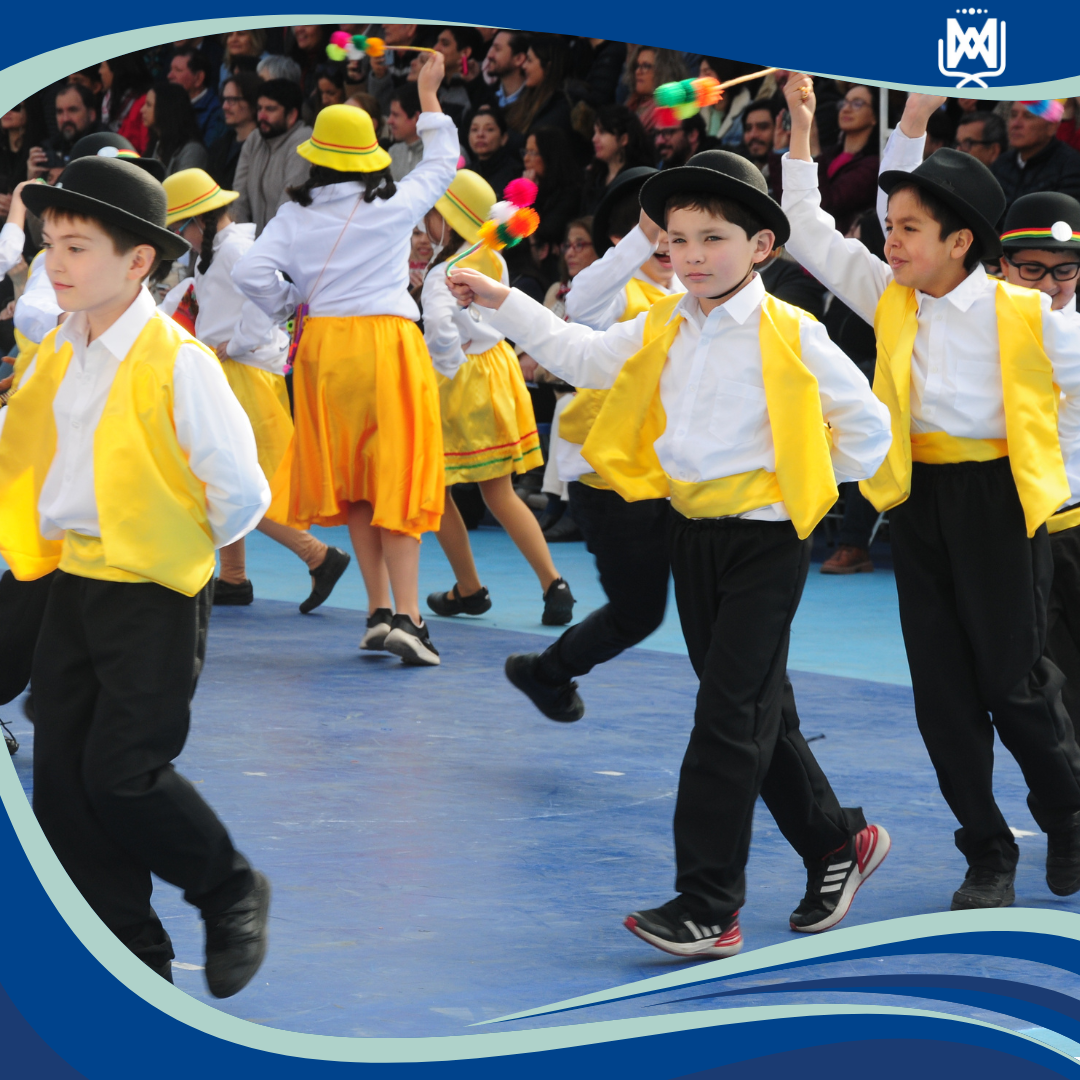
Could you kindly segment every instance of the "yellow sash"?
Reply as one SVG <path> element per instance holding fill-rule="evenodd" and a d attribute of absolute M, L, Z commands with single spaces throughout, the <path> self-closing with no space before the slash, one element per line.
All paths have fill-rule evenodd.
<path fill-rule="evenodd" d="M 958 438 L 944 433 L 910 433 L 910 368 L 917 326 L 917 308 L 914 290 L 892 282 L 883 293 L 874 316 L 878 355 L 873 391 L 890 409 L 893 440 L 886 459 L 873 478 L 860 482 L 861 491 L 878 510 L 887 510 L 905 501 L 910 493 L 912 460 L 932 464 L 991 460 L 1007 455 L 1024 513 L 1029 538 L 1070 495 L 1057 433 L 1058 389 L 1054 386 L 1052 365 L 1043 348 L 1039 292 L 998 281 L 995 300 L 1007 438 L 1001 441 Z"/>
<path fill-rule="evenodd" d="M 559 437 L 571 443 L 580 445 L 584 444 L 602 407 L 608 390 L 580 389 L 562 413 L 559 420 Z M 670 294 L 659 285 L 633 277 L 625 287 L 626 305 L 618 322 L 630 321 L 657 302 Z M 610 489 L 608 485 L 595 473 L 588 473 L 579 478 L 582 483 L 598 489 Z"/>
<path fill-rule="evenodd" d="M 660 375 L 683 318 L 674 314 L 682 295 L 669 296 L 652 306 L 646 324 L 643 347 L 626 362 L 610 391 L 583 449 L 583 456 L 626 501 L 670 497 L 674 507 L 686 516 L 718 517 L 741 513 L 783 501 L 800 538 L 808 537 L 838 496 L 832 463 L 830 441 L 823 417 L 817 381 L 801 360 L 799 326 L 806 313 L 767 294 L 762 304 L 759 328 L 763 381 L 775 453 L 776 473 L 764 469 L 689 485 L 666 476 L 653 445 L 666 428 L 666 419 L 659 393 Z"/>
<path fill-rule="evenodd" d="M 0 441 L 0 552 L 19 580 L 39 579 L 59 565 L 73 574 L 107 580 L 150 580 L 192 597 L 209 581 L 214 569 L 214 545 L 208 520 L 204 486 L 192 472 L 176 437 L 172 415 L 174 359 L 182 343 L 197 343 L 172 320 L 155 313 L 116 372 L 94 439 L 94 484 L 102 538 L 68 535 L 62 543 L 41 537 L 38 506 L 41 490 L 56 452 L 57 435 L 52 404 L 72 355 L 71 344 L 55 349 L 55 330 L 45 337 L 39 349 L 34 374 L 12 398 Z"/>

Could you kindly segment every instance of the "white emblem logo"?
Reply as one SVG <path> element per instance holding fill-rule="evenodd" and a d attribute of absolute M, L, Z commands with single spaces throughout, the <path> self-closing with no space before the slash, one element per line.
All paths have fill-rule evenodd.
<path fill-rule="evenodd" d="M 962 28 L 957 18 L 948 18 L 946 32 L 948 41 L 946 58 L 946 43 L 944 39 L 938 39 L 938 62 L 941 73 L 947 77 L 959 78 L 956 88 L 961 88 L 971 83 L 987 89 L 985 79 L 999 76 L 1003 73 L 1006 63 L 1006 25 L 995 18 L 987 18 L 981 30 L 976 27 Z M 979 62 L 980 58 L 987 70 L 971 73 L 960 70 L 960 66 L 966 60 Z M 958 14 L 983 14 L 986 9 L 964 8 Z"/>

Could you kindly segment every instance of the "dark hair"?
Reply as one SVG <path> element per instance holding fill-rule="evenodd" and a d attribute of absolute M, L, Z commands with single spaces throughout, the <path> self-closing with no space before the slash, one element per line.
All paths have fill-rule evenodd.
<path fill-rule="evenodd" d="M 174 53 L 174 57 L 183 57 L 188 61 L 188 66 L 192 73 L 202 73 L 204 77 L 204 87 L 213 90 L 215 86 L 214 73 L 214 66 L 205 54 L 199 50 L 189 46 L 178 50 Z"/>
<path fill-rule="evenodd" d="M 106 119 L 111 123 L 119 121 L 124 110 L 130 102 L 144 94 L 152 84 L 152 78 L 143 56 L 138 53 L 128 53 L 106 60 L 112 73 L 112 81 L 109 93 L 109 112 Z"/>
<path fill-rule="evenodd" d="M 198 216 L 198 219 L 203 229 L 203 237 L 200 252 L 200 258 L 197 268 L 199 273 L 205 275 L 213 260 L 214 254 L 214 242 L 221 218 L 229 206 L 221 206 Z"/>
<path fill-rule="evenodd" d="M 304 94 L 299 84 L 289 79 L 279 78 L 262 82 L 258 91 L 258 98 L 267 98 L 282 106 L 287 114 L 294 110 L 299 114 L 303 108 L 304 100 Z"/>
<path fill-rule="evenodd" d="M 391 102 L 397 101 L 406 115 L 411 119 L 422 111 L 417 84 L 413 82 L 406 82 L 394 90 L 390 97 Z"/>
<path fill-rule="evenodd" d="M 287 187 L 286 192 L 292 200 L 302 206 L 310 206 L 312 201 L 311 193 L 315 188 L 350 182 L 357 182 L 363 185 L 363 202 L 372 203 L 375 198 L 390 199 L 396 192 L 396 187 L 389 168 L 373 172 L 345 172 L 313 164 L 310 169 L 310 176 L 301 185 Z"/>
<path fill-rule="evenodd" d="M 744 125 L 749 115 L 754 112 L 765 111 L 769 113 L 774 122 L 780 111 L 780 105 L 774 98 L 764 98 L 763 99 L 755 100 L 746 105 L 741 114 L 741 119 Z"/>
<path fill-rule="evenodd" d="M 566 47 L 561 37 L 553 34 L 535 34 L 530 36 L 529 47 L 539 61 L 543 70 L 543 79 L 540 85 L 535 87 L 524 87 L 520 95 L 507 109 L 507 122 L 510 127 L 522 134 L 528 133 L 533 123 L 556 92 L 561 94 L 566 55 Z"/>
<path fill-rule="evenodd" d="M 863 213 L 855 222 L 859 228 L 859 238 L 861 243 L 873 254 L 885 262 L 884 250 L 885 236 L 875 207 Z"/>
<path fill-rule="evenodd" d="M 748 207 L 734 199 L 717 196 L 701 192 L 686 191 L 677 193 L 669 197 L 665 206 L 665 222 L 671 210 L 680 209 L 699 210 L 721 218 L 741 228 L 749 239 L 759 232 L 767 228 L 766 223 Z"/>
<path fill-rule="evenodd" d="M 484 104 L 480 106 L 475 110 L 470 118 L 470 122 L 478 116 L 489 116 L 496 124 L 503 135 L 507 134 L 508 128 L 506 117 L 504 111 L 497 105 Z"/>
<path fill-rule="evenodd" d="M 964 259 L 964 269 L 971 270 L 981 261 L 983 246 L 975 232 L 959 213 L 934 194 L 913 181 L 905 181 L 896 185 L 889 193 L 889 200 L 899 192 L 910 191 L 918 204 L 939 226 L 939 238 L 943 241 L 963 228 L 972 232 L 972 243 Z"/>
<path fill-rule="evenodd" d="M 233 75 L 237 73 L 256 73 L 261 58 L 244 54 L 232 56 L 229 62 L 229 70 L 230 74 L 222 81 L 222 85 Z"/>
<path fill-rule="evenodd" d="M 699 133 L 701 140 L 699 144 L 699 149 L 703 149 L 703 142 L 706 136 L 706 128 L 704 119 L 699 113 L 682 120 L 680 126 L 682 131 L 687 134 L 695 131 Z"/>
<path fill-rule="evenodd" d="M 236 86 L 240 94 L 251 109 L 253 118 L 257 110 L 257 100 L 265 83 L 252 72 L 235 72 L 224 80 L 222 84 L 223 89 L 227 84 L 232 83 Z"/>
<path fill-rule="evenodd" d="M 652 166 L 656 161 L 656 154 L 639 117 L 625 105 L 608 105 L 598 110 L 594 124 L 602 131 L 620 138 L 626 134 L 627 142 L 623 152 L 623 167 Z M 602 175 L 606 177 L 607 165 L 594 158 L 588 168 L 591 177 Z"/>
<path fill-rule="evenodd" d="M 957 125 L 956 121 L 944 110 L 937 110 L 927 119 L 927 136 L 945 146 L 951 147 L 955 140 Z"/>
<path fill-rule="evenodd" d="M 54 97 L 54 103 L 62 95 L 73 92 L 77 93 L 86 109 L 97 111 L 97 100 L 93 92 L 87 87 L 80 83 L 67 82 L 58 88 Z"/>
<path fill-rule="evenodd" d="M 509 35 L 509 47 L 511 51 L 511 55 L 518 55 L 526 53 L 531 45 L 532 38 L 530 34 L 526 32 L 502 28 L 497 31 L 495 37 L 499 33 L 505 33 Z"/>
<path fill-rule="evenodd" d="M 165 165 L 182 146 L 193 141 L 203 143 L 197 116 L 186 91 L 179 85 L 160 81 L 153 88 L 155 98 L 153 127 L 157 136 L 154 154 Z"/>
<path fill-rule="evenodd" d="M 875 124 L 878 122 L 880 101 L 880 91 L 878 87 L 856 82 L 849 85 L 848 90 L 860 88 L 867 90 L 870 96 L 872 113 Z M 838 112 L 843 103 L 843 97 L 837 104 Z"/>
<path fill-rule="evenodd" d="M 956 129 L 975 123 L 982 123 L 982 141 L 990 143 L 997 143 L 1003 150 L 1007 145 L 1007 133 L 1005 124 L 1001 117 L 994 112 L 986 111 L 977 111 L 960 116 Z"/>
<path fill-rule="evenodd" d="M 90 213 L 77 212 L 57 207 L 45 207 L 42 216 L 44 220 L 54 219 L 91 222 L 102 230 L 110 239 L 116 254 L 123 255 L 140 245 L 147 245 L 154 248 L 155 256 L 149 271 L 143 280 L 149 279 L 162 263 L 162 251 L 153 242 L 109 221 Z"/>
<path fill-rule="evenodd" d="M 559 191 L 580 186 L 582 181 L 579 167 L 573 155 L 566 135 L 562 130 L 550 127 L 542 127 L 528 134 L 535 139 L 540 157 L 544 164 L 544 175 L 538 179 L 538 186 L 544 191 L 554 190 Z"/>
<path fill-rule="evenodd" d="M 719 80 L 723 81 L 749 74 L 763 69 L 764 65 L 756 63 L 749 63 L 734 61 L 702 54 L 698 61 L 705 61 L 714 72 Z M 763 78 L 742 84 L 740 88 L 748 91 L 754 97 L 764 80 Z"/>
<path fill-rule="evenodd" d="M 447 25 L 440 28 L 438 32 L 440 34 L 445 30 L 451 33 L 460 52 L 469 49 L 471 58 L 476 58 L 483 49 L 483 37 L 475 27 L 459 25 Z"/>
<path fill-rule="evenodd" d="M 345 64 L 328 61 L 316 68 L 315 75 L 316 81 L 323 79 L 330 81 L 339 89 L 344 89 L 346 79 L 346 71 Z"/>
<path fill-rule="evenodd" d="M 641 209 L 639 195 L 639 190 L 625 193 L 617 199 L 608 217 L 607 224 L 608 237 L 601 238 L 605 244 L 611 236 L 622 238 L 628 235 L 639 222 Z"/>

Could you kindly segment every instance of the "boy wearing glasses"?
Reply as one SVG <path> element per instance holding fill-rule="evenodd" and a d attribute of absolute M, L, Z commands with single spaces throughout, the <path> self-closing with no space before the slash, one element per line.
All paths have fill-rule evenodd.
<path fill-rule="evenodd" d="M 784 89 L 792 119 L 791 149 L 784 161 L 784 207 L 791 221 L 790 252 L 848 306 L 875 327 L 878 351 L 874 390 L 892 414 L 893 443 L 884 464 L 861 488 L 878 510 L 889 510 L 900 615 L 912 678 L 917 721 L 945 798 L 961 826 L 954 836 L 969 868 L 951 903 L 953 910 L 1011 906 L 1019 848 L 992 794 L 994 728 L 1025 774 L 1032 814 L 1048 836 L 1047 884 L 1059 896 L 1080 890 L 1080 751 L 1061 698 L 1062 672 L 1045 654 L 1048 598 L 1054 571 L 1046 520 L 1080 498 L 1080 333 L 1073 315 L 1051 309 L 1051 297 L 988 277 L 982 264 L 1003 254 L 996 224 L 1006 208 L 1003 190 L 982 162 L 945 148 L 922 160 L 926 123 L 945 99 L 912 94 L 884 156 L 879 185 L 887 196 L 885 262 L 837 232 L 821 208 L 809 141 L 814 102 L 810 77 L 792 75 Z"/>

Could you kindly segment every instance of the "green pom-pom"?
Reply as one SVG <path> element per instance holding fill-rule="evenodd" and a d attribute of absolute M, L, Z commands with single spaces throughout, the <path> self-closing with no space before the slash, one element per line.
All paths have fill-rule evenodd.
<path fill-rule="evenodd" d="M 681 120 L 690 118 L 699 112 L 699 107 L 695 101 L 677 105 L 673 110 L 677 118 Z"/>
<path fill-rule="evenodd" d="M 353 36 L 352 41 L 353 45 L 361 52 L 365 52 L 368 44 L 368 36 L 358 34 Z"/>
<path fill-rule="evenodd" d="M 672 108 L 683 103 L 684 99 L 683 92 L 683 84 L 678 81 L 664 84 L 657 88 L 654 94 L 654 100 L 658 107 Z"/>

